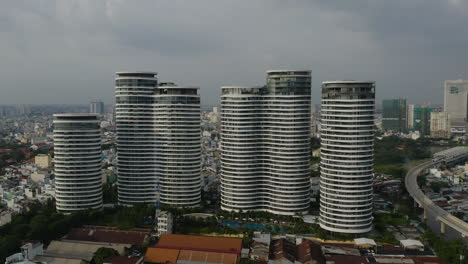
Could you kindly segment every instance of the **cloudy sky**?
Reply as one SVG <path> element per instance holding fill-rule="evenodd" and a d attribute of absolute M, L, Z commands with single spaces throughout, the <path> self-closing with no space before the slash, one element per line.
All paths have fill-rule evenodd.
<path fill-rule="evenodd" d="M 345 79 L 376 80 L 378 99 L 404 96 L 411 102 L 425 102 L 442 103 L 442 86 L 445 79 L 468 79 L 468 0 L 302 0 L 295 1 L 273 0 L 188 0 L 184 1 L 172 0 L 15 0 L 0 2 L 0 104 L 61 103 L 86 103 L 99 98 L 108 103 L 113 102 L 113 80 L 115 71 L 149 70 L 158 72 L 160 80 L 201 87 L 202 104 L 217 104 L 222 85 L 259 85 L 265 83 L 265 71 L 271 69 L 311 69 L 313 77 L 313 103 L 319 103 L 320 82 L 328 80 Z"/>

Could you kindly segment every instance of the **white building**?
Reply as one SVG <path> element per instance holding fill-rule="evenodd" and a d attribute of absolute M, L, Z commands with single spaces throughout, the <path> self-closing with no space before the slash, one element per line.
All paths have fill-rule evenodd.
<path fill-rule="evenodd" d="M 44 251 L 43 250 L 43 244 L 39 242 L 35 243 L 27 243 L 21 246 L 21 252 L 19 253 L 14 254 L 10 256 L 5 259 L 5 264 L 26 264 L 35 263 L 31 261 L 38 256 L 43 255 Z"/>
<path fill-rule="evenodd" d="M 444 112 L 448 113 L 450 117 L 451 125 L 453 134 L 457 134 L 464 135 L 468 114 L 468 80 L 446 80 L 444 84 Z"/>
<path fill-rule="evenodd" d="M 212 113 L 211 111 L 208 115 L 208 117 L 210 122 L 213 123 L 217 123 L 219 120 L 219 116 L 218 107 L 213 107 Z"/>
<path fill-rule="evenodd" d="M 173 226 L 173 217 L 171 213 L 166 211 L 161 211 L 157 217 L 157 232 L 159 237 L 162 234 L 172 234 Z"/>
<path fill-rule="evenodd" d="M 200 99 L 197 87 L 183 87 L 170 83 L 158 83 L 155 72 L 118 72 L 116 80 L 116 109 L 118 198 L 120 204 L 129 205 L 137 203 L 155 203 L 158 198 L 162 203 L 174 206 L 198 206 L 201 200 L 201 143 L 200 120 Z"/>
<path fill-rule="evenodd" d="M 450 138 L 451 129 L 450 122 L 450 117 L 448 112 L 431 112 L 430 129 L 430 133 L 431 137 L 436 138 Z"/>
<path fill-rule="evenodd" d="M 185 87 L 172 84 L 165 84 L 161 83 L 156 91 L 154 99 L 154 130 L 157 136 L 156 141 L 158 146 L 157 151 L 156 163 L 158 167 L 157 174 L 159 178 L 160 188 L 160 199 L 161 203 L 181 207 L 190 207 L 199 205 L 201 201 L 201 151 L 200 98 L 197 87 Z"/>
<path fill-rule="evenodd" d="M 221 209 L 229 211 L 265 211 L 276 214 L 291 215 L 307 211 L 310 203 L 310 132 L 311 112 L 310 108 L 311 94 L 311 71 L 299 71 L 281 70 L 267 72 L 267 85 L 262 87 L 242 87 L 236 86 L 222 87 L 221 106 Z"/>
<path fill-rule="evenodd" d="M 157 167 L 155 163 L 157 154 L 153 121 L 154 116 L 152 104 L 154 91 L 157 87 L 157 80 L 155 72 L 118 72 L 116 80 L 116 127 L 118 198 L 119 204 L 130 205 L 136 203 L 156 203 L 156 190 L 157 180 L 155 171 Z"/>
<path fill-rule="evenodd" d="M 55 114 L 53 123 L 54 127 L 54 155 L 55 192 L 56 206 L 58 211 L 65 213 L 70 213 L 77 210 L 91 209 L 97 209 L 103 206 L 102 187 L 101 135 L 98 117 L 96 114 Z"/>
<path fill-rule="evenodd" d="M 321 137 L 320 214 L 320 226 L 325 230 L 342 233 L 368 233 L 372 228 L 373 191 L 372 185 L 374 172 L 373 167 L 373 150 L 375 127 L 374 121 L 375 105 L 375 83 L 371 81 L 331 81 L 322 83 L 322 99 L 321 118 L 322 122 Z"/>

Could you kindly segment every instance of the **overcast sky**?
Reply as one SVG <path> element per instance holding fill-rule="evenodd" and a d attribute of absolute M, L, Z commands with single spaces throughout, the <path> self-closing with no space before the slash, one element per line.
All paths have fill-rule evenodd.
<path fill-rule="evenodd" d="M 215 104 L 219 102 L 220 85 L 260 85 L 265 83 L 265 71 L 271 69 L 312 69 L 313 103 L 319 103 L 320 83 L 327 80 L 346 79 L 376 80 L 378 99 L 406 96 L 410 102 L 443 103 L 442 85 L 445 79 L 468 79 L 468 0 L 305 0 L 301 1 L 267 0 L 196 0 L 137 0 L 13 0 L 0 3 L 0 104 L 85 103 L 99 98 L 108 103 L 113 102 L 114 72 L 119 71 L 147 70 L 159 72 L 159 81 L 173 81 L 179 85 L 201 86 L 202 104 Z"/>

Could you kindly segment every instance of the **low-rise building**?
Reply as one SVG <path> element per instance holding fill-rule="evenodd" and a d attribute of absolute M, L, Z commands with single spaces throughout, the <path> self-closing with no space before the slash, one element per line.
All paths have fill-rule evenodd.
<path fill-rule="evenodd" d="M 433 138 L 450 138 L 451 134 L 451 130 L 449 113 L 447 112 L 431 112 L 430 115 L 431 118 L 430 123 L 430 136 Z"/>
<path fill-rule="evenodd" d="M 150 229 L 140 229 L 120 230 L 114 227 L 92 226 L 85 226 L 82 228 L 72 228 L 67 235 L 64 236 L 63 240 L 66 241 L 92 242 L 101 243 L 110 243 L 120 245 L 142 245 L 149 240 Z"/>
<path fill-rule="evenodd" d="M 35 164 L 39 167 L 45 169 L 47 169 L 51 167 L 51 158 L 49 155 L 45 154 L 40 154 L 36 155 L 34 159 L 35 159 Z"/>
<path fill-rule="evenodd" d="M 325 258 L 320 245 L 316 243 L 309 240 L 303 240 L 297 244 L 292 242 L 285 238 L 282 238 L 277 240 L 272 241 L 271 246 L 271 256 L 268 262 L 270 264 L 306 264 L 325 264 Z"/>
<path fill-rule="evenodd" d="M 37 241 L 30 241 L 32 242 L 27 242 L 22 245 L 20 249 L 21 251 L 20 253 L 16 253 L 10 256 L 5 259 L 5 264 L 14 264 L 12 263 L 18 264 L 25 263 L 23 264 L 32 263 L 29 261 L 32 261 L 38 256 L 43 254 L 43 244 Z"/>
<path fill-rule="evenodd" d="M 0 226 L 2 226 L 11 222 L 12 218 L 12 213 L 8 211 L 5 211 L 0 213 Z"/>
<path fill-rule="evenodd" d="M 178 235 L 172 234 L 162 234 L 156 246 L 147 249 L 144 261 L 147 263 L 182 263 L 180 264 L 197 263 L 224 264 L 233 264 L 237 263 L 240 257 L 242 246 L 242 240 L 235 238 L 214 237 L 204 236 Z"/>
<path fill-rule="evenodd" d="M 400 243 L 402 247 L 406 250 L 413 250 L 424 251 L 424 245 L 418 240 L 411 239 L 408 239 L 404 240 L 400 240 Z"/>
<path fill-rule="evenodd" d="M 157 232 L 159 237 L 162 234 L 172 234 L 173 224 L 173 218 L 171 213 L 166 211 L 161 211 L 157 217 Z"/>

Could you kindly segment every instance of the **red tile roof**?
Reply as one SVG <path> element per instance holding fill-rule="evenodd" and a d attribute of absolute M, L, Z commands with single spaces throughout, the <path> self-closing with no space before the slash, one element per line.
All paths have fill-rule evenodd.
<path fill-rule="evenodd" d="M 157 248 L 180 249 L 200 251 L 216 252 L 225 253 L 231 253 L 240 254 L 242 246 L 242 239 L 232 238 L 217 237 L 201 236 L 181 235 L 175 234 L 162 234 L 156 247 Z"/>
<path fill-rule="evenodd" d="M 144 261 L 150 263 L 176 263 L 179 255 L 180 250 L 176 249 L 151 248 L 148 248 L 145 255 Z"/>

